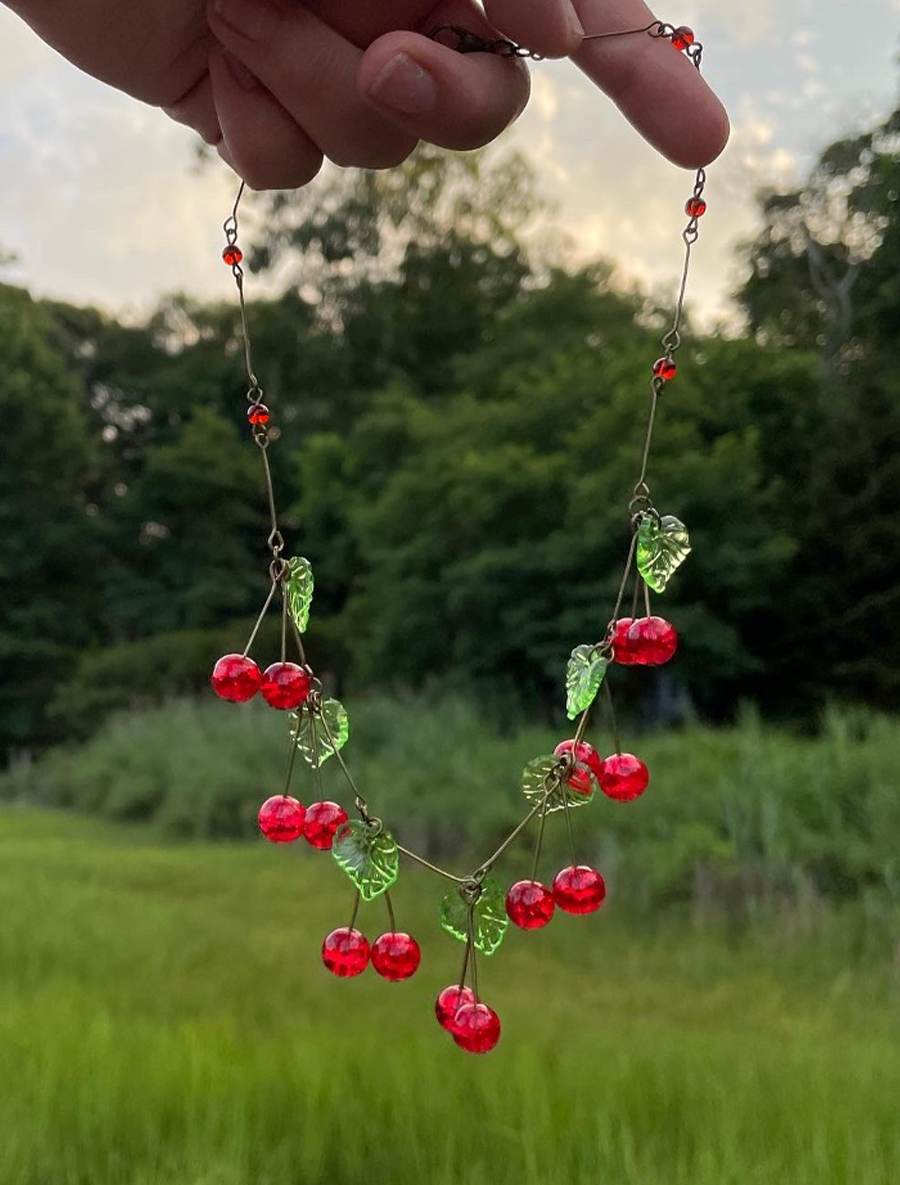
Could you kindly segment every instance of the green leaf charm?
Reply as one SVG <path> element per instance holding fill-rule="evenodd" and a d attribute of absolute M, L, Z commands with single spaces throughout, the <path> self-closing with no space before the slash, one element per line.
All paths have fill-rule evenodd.
<path fill-rule="evenodd" d="M 573 650 L 568 664 L 566 680 L 568 719 L 573 720 L 591 706 L 604 679 L 610 660 L 601 654 L 595 645 L 580 645 Z"/>
<path fill-rule="evenodd" d="M 371 828 L 361 821 L 346 822 L 338 829 L 333 841 L 332 852 L 336 861 L 358 889 L 363 900 L 369 902 L 388 890 L 396 881 L 399 873 L 399 853 L 397 844 L 392 835 L 384 831 L 373 835 Z"/>
<path fill-rule="evenodd" d="M 682 522 L 673 516 L 664 516 L 658 519 L 655 515 L 647 514 L 642 519 L 638 531 L 637 554 L 637 567 L 646 584 L 657 593 L 664 592 L 671 577 L 691 552 L 688 531 Z"/>
<path fill-rule="evenodd" d="M 291 732 L 299 750 L 307 762 L 314 768 L 320 766 L 339 749 L 343 748 L 349 736 L 349 721 L 347 713 L 342 704 L 333 698 L 322 702 L 317 711 L 308 706 L 290 715 Z"/>
<path fill-rule="evenodd" d="M 285 585 L 289 613 L 299 632 L 303 633 L 307 627 L 309 619 L 314 587 L 314 580 L 312 568 L 308 560 L 301 557 L 295 557 L 289 560 L 289 574 Z"/>
<path fill-rule="evenodd" d="M 472 917 L 474 944 L 478 951 L 487 955 L 494 953 L 502 942 L 509 923 L 505 905 L 505 895 L 499 883 L 491 876 L 483 881 L 481 894 L 474 905 Z M 468 935 L 469 908 L 456 890 L 451 890 L 442 901 L 440 918 L 442 927 L 449 933 L 461 941 L 466 942 Z"/>
<path fill-rule="evenodd" d="M 525 768 L 522 774 L 524 795 L 532 806 L 537 806 L 551 788 L 546 808 L 548 814 L 565 808 L 567 798 L 569 807 L 583 806 L 592 800 L 595 786 L 595 779 L 589 776 L 583 783 L 589 788 L 587 793 L 580 792 L 567 783 L 562 782 L 560 776 L 560 758 L 551 755 L 534 759 Z"/>

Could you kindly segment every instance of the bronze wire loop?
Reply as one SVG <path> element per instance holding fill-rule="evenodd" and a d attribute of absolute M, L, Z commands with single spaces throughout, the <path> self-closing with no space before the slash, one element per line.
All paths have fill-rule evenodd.
<path fill-rule="evenodd" d="M 307 662 L 300 632 L 287 610 L 285 583 L 291 568 L 282 555 L 285 544 L 279 525 L 273 480 L 267 454 L 270 438 L 266 424 L 252 425 L 252 439 L 261 451 L 270 524 L 267 544 L 273 556 L 268 569 L 272 585 L 243 653 L 248 654 L 279 587 L 283 595 L 282 656 L 286 646 L 286 629 L 288 624 L 312 684 L 308 700 L 313 741 L 313 775 L 321 788 L 318 731 L 320 725 L 354 800 L 356 810 L 374 838 L 385 830 L 383 820 L 372 815 L 340 751 L 322 709 L 322 685 Z M 475 910 L 483 891 L 483 882 L 499 858 L 538 815 L 539 823 L 532 859 L 531 880 L 536 876 L 552 794 L 560 790 L 572 865 L 577 863 L 566 781 L 577 764 L 574 749 L 560 758 L 544 781 L 544 794 L 487 860 L 468 876 L 457 876 L 398 843 L 399 853 L 455 885 L 467 909 L 465 949 L 459 983 L 461 989 L 470 973 L 475 997 L 478 1001 Z M 651 383 L 651 402 L 639 473 L 628 509 L 631 528 L 630 544 L 613 611 L 602 641 L 596 645 L 597 652 L 612 660 L 615 629 L 630 576 L 635 578 L 635 613 L 640 580 L 635 565 L 638 526 L 646 514 L 657 515 L 646 479 L 659 401 L 668 384 L 664 377 L 654 376 Z M 461 53 L 488 52 L 504 57 L 543 60 L 541 55 L 506 39 L 485 39 L 460 26 L 444 25 L 433 30 L 431 38 Z M 681 329 L 693 247 L 699 236 L 698 213 L 692 213 L 682 234 L 685 255 L 672 326 L 661 341 L 667 360 L 682 346 Z M 253 368 L 244 286 L 244 272 L 238 261 L 230 265 L 238 293 L 242 346 L 248 386 L 246 397 L 249 404 L 262 402 L 263 390 Z M 657 38 L 673 38 L 679 30 L 656 19 L 645 27 L 585 35 L 585 42 L 644 34 Z M 236 246 L 239 232 L 239 208 L 246 186 L 242 180 L 231 212 L 223 224 L 227 246 Z M 290 746 L 285 773 L 285 796 L 289 789 L 299 745 L 299 726 L 290 730 Z M 603 681 L 616 752 L 621 753 L 620 737 L 608 680 Z M 686 55 L 699 70 L 704 47 L 697 41 L 683 48 Z M 697 171 L 692 198 L 702 200 L 707 178 L 704 168 Z M 584 740 L 591 707 L 580 714 L 574 745 Z M 361 894 L 356 890 L 350 927 L 354 928 L 361 901 Z M 391 927 L 395 928 L 393 905 L 387 892 L 385 896 Z M 650 615 L 649 588 L 643 584 L 646 613 Z"/>

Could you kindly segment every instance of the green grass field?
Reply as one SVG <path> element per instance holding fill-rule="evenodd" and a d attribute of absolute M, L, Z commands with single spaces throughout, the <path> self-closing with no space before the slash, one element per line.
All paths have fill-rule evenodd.
<path fill-rule="evenodd" d="M 828 933 L 791 941 L 787 930 L 738 937 L 698 933 L 668 921 L 631 923 L 614 905 L 592 918 L 560 918 L 539 934 L 512 933 L 496 957 L 481 962 L 482 994 L 503 1016 L 504 1039 L 487 1058 L 464 1054 L 439 1030 L 431 1015 L 433 996 L 456 975 L 461 948 L 440 932 L 435 917 L 439 886 L 425 876 L 406 874 L 395 892 L 399 921 L 420 936 L 425 956 L 418 978 L 390 986 L 370 971 L 356 981 L 333 981 L 317 960 L 324 932 L 348 920 L 350 892 L 328 856 L 259 844 L 165 847 L 139 829 L 14 809 L 0 815 L 0 1180 L 3 1185 L 407 1185 L 769 1185 L 895 1185 L 900 1173 L 900 1002 L 888 963 L 855 968 Z M 373 938 L 384 927 L 383 907 L 365 906 L 360 922 Z"/>

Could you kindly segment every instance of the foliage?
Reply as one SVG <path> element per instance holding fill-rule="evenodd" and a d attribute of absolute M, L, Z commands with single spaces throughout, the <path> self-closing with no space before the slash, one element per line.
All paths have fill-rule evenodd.
<path fill-rule="evenodd" d="M 804 739 L 763 726 L 749 713 L 738 728 L 716 731 L 695 726 L 680 732 L 634 738 L 630 746 L 649 766 L 652 784 L 641 800 L 623 807 L 598 794 L 574 822 L 581 851 L 614 879 L 617 895 L 650 910 L 674 901 L 739 917 L 811 896 L 837 900 L 877 897 L 886 902 L 900 900 L 900 863 L 895 849 L 900 817 L 894 774 L 900 764 L 900 723 L 881 718 L 833 711 L 826 716 L 819 739 Z M 167 834 L 188 838 L 254 835 L 258 803 L 281 788 L 290 735 L 286 715 L 258 705 L 236 706 L 186 701 L 114 719 L 84 746 L 52 752 L 44 760 L 0 780 L 2 798 L 69 808 L 115 820 L 152 821 Z M 345 754 L 369 806 L 402 843 L 465 874 L 509 833 L 526 809 L 517 772 L 537 756 L 551 751 L 571 726 L 503 729 L 486 723 L 472 703 L 458 698 L 400 703 L 378 697 L 353 703 L 354 726 Z M 301 802 L 330 796 L 353 813 L 345 782 L 330 761 L 318 777 L 298 763 L 294 785 Z M 555 857 L 566 853 L 562 816 L 553 815 L 547 825 L 548 875 Z M 513 867 L 529 867 L 532 836 L 524 836 L 512 850 Z M 588 736 L 604 754 L 603 735 Z"/>

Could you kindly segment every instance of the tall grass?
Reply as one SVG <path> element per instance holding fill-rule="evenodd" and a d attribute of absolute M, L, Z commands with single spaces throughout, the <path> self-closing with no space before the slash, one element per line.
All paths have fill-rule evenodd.
<path fill-rule="evenodd" d="M 486 1059 L 461 1053 L 437 1027 L 430 1012 L 434 996 L 457 972 L 459 949 L 437 926 L 434 882 L 405 873 L 395 895 L 400 918 L 423 942 L 423 970 L 409 984 L 389 985 L 370 972 L 350 983 L 332 980 L 317 962 L 322 934 L 347 920 L 350 893 L 331 860 L 257 844 L 159 847 L 144 831 L 26 811 L 0 813 L 0 1179 L 4 1185 L 377 1185 L 596 1185 L 895 1185 L 900 1154 L 896 1107 L 900 1092 L 898 999 L 888 973 L 855 967 L 840 932 L 775 950 L 762 935 L 728 942 L 678 927 L 634 926 L 611 904 L 594 918 L 558 918 L 540 934 L 512 933 L 494 959 L 482 961 L 482 992 L 502 1015 L 505 1036 Z M 373 937 L 386 921 L 379 903 L 364 908 L 360 923 Z"/>
<path fill-rule="evenodd" d="M 633 902 L 649 910 L 670 903 L 689 903 L 696 912 L 728 910 L 732 916 L 802 907 L 813 918 L 821 900 L 857 899 L 872 916 L 892 911 L 900 898 L 900 721 L 833 710 L 816 738 L 802 738 L 763 725 L 749 712 L 735 729 L 714 730 L 696 726 L 680 731 L 634 738 L 629 745 L 650 765 L 650 790 L 638 802 L 618 805 L 602 797 L 577 814 L 579 858 L 593 859 L 618 878 Z M 33 767 L 0 780 L 0 797 L 74 809 L 116 820 L 151 821 L 167 835 L 186 838 L 254 835 L 258 802 L 281 789 L 287 741 L 285 717 L 264 708 L 185 700 L 151 711 L 118 717 L 84 745 L 55 752 Z M 485 855 L 512 827 L 524 810 L 518 774 L 529 759 L 551 751 L 567 730 L 524 725 L 504 732 L 480 719 L 473 703 L 457 698 L 400 701 L 373 697 L 353 705 L 347 757 L 371 806 L 414 849 L 464 868 Z M 323 794 L 348 801 L 346 789 L 331 761 L 318 788 L 309 770 L 298 768 L 295 793 L 307 802 Z M 554 818 L 548 828 L 550 860 L 563 851 L 564 827 Z M 528 836 L 512 851 L 512 868 L 527 866 Z M 606 743 L 601 730 L 594 739 L 602 752 Z"/>

